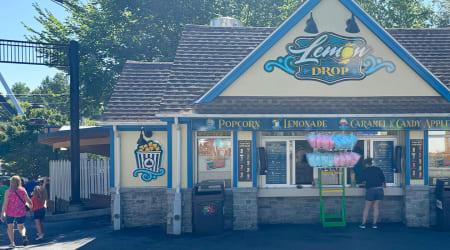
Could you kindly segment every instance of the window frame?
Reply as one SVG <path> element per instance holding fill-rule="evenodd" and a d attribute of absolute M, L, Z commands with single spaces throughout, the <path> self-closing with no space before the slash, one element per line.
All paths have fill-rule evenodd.
<path fill-rule="evenodd" d="M 230 187 L 225 187 L 228 188 L 233 188 L 233 176 L 234 166 L 233 168 L 234 161 L 233 163 L 234 156 L 233 133 L 236 133 L 234 132 L 230 132 L 230 135 L 226 136 L 222 135 L 214 136 L 216 135 L 201 135 L 199 136 L 196 131 L 194 140 L 194 154 L 195 152 L 194 161 L 195 171 L 193 171 L 194 173 L 194 183 L 197 184 L 199 183 L 199 169 L 200 171 L 198 158 L 199 156 L 198 145 L 198 141 L 201 139 L 229 139 L 231 142 L 230 165 L 231 163 L 230 170 L 230 179 Z M 223 131 L 218 131 L 218 133 L 223 133 Z M 228 171 L 224 171 L 222 172 L 226 172 Z"/>
<path fill-rule="evenodd" d="M 262 136 L 260 145 L 266 148 L 266 141 L 285 141 L 287 144 L 287 160 L 288 164 L 287 168 L 287 184 L 267 184 L 265 179 L 261 183 L 260 187 L 264 188 L 283 187 L 295 187 L 300 186 L 308 188 L 314 187 L 314 184 L 296 184 L 295 175 L 296 177 L 296 172 L 295 162 L 296 158 L 295 153 L 295 146 L 296 141 L 306 141 L 306 136 Z M 364 141 L 364 155 L 362 156 L 365 160 L 368 156 L 373 157 L 373 141 L 394 141 L 394 151 L 400 139 L 399 134 L 395 135 L 358 135 L 358 140 Z M 394 183 L 386 183 L 386 186 L 391 187 L 399 187 L 402 181 L 394 177 Z M 346 167 L 344 172 L 345 176 L 344 181 L 346 187 L 350 187 L 352 185 L 348 183 L 348 170 Z M 313 175 L 313 181 L 317 180 L 319 174 L 317 168 L 314 168 Z M 339 186 L 341 185 L 324 185 L 324 187 L 332 187 Z"/>

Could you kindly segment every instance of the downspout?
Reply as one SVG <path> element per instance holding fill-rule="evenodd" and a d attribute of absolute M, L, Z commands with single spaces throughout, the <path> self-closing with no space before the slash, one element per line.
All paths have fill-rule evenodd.
<path fill-rule="evenodd" d="M 120 190 L 121 168 L 121 162 L 120 147 L 121 149 L 120 141 L 119 132 L 118 134 L 117 126 L 113 126 L 114 146 L 114 157 L 115 157 L 114 161 L 115 165 L 114 170 L 115 172 L 117 168 L 117 175 L 115 178 L 115 188 L 113 208 L 113 229 L 116 230 L 120 230 L 121 228 L 121 201 Z"/>
<path fill-rule="evenodd" d="M 176 190 L 174 198 L 173 207 L 174 214 L 173 215 L 173 235 L 180 235 L 181 233 L 182 210 L 182 204 L 181 199 L 182 201 L 181 190 L 181 177 L 182 173 L 181 162 L 181 149 L 182 151 L 181 142 L 181 129 L 178 117 L 175 117 L 174 122 L 176 129 L 176 133 L 177 153 L 176 158 L 177 156 L 176 165 L 177 176 L 176 183 Z"/>

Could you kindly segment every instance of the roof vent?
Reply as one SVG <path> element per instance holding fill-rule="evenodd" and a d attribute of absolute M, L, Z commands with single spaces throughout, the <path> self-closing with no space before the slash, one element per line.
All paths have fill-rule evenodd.
<path fill-rule="evenodd" d="M 210 26 L 215 27 L 243 27 L 242 23 L 239 20 L 232 17 L 217 17 L 219 18 L 215 18 L 210 21 Z"/>

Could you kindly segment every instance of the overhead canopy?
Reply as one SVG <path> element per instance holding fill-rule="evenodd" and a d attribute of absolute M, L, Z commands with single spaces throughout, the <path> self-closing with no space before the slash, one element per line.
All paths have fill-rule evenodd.
<path fill-rule="evenodd" d="M 91 153 L 105 156 L 109 156 L 109 129 L 102 127 L 81 127 L 80 130 L 80 153 Z M 38 142 L 44 144 L 51 146 L 55 149 L 70 148 L 70 129 L 63 129 L 59 130 L 50 132 L 39 135 Z"/>

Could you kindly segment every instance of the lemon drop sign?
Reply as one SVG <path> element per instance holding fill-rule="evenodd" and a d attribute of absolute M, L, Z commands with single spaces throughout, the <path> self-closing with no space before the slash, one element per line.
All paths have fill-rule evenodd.
<path fill-rule="evenodd" d="M 287 54 L 276 59 L 267 61 L 264 66 L 266 72 L 271 73 L 277 68 L 291 75 L 299 80 L 316 80 L 330 85 L 347 80 L 359 80 L 363 79 L 367 76 L 374 73 L 383 68 L 389 73 L 393 73 L 395 69 L 394 63 L 375 56 L 373 51 L 364 38 L 360 37 L 349 37 L 343 36 L 330 32 L 325 32 L 311 37 L 305 36 L 297 37 L 293 42 L 286 45 L 286 50 Z"/>

